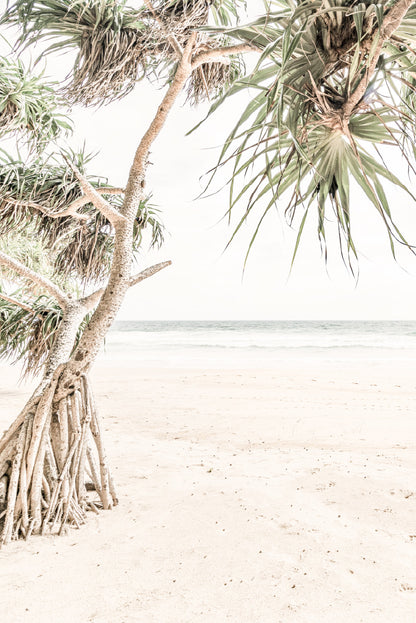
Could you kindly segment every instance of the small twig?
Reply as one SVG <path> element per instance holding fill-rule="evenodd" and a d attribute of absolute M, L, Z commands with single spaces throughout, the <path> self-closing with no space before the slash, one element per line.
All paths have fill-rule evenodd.
<path fill-rule="evenodd" d="M 152 276 L 173 263 L 169 260 L 152 266 L 147 268 L 134 276 L 130 277 L 129 288 Z"/>
<path fill-rule="evenodd" d="M 120 195 L 125 193 L 125 189 L 120 187 L 98 187 L 95 189 L 98 194 L 102 195 L 106 194 L 109 195 Z"/>
<path fill-rule="evenodd" d="M 20 301 L 1 292 L 0 293 L 0 298 L 19 307 L 28 312 L 32 313 L 36 316 L 36 312 L 29 306 Z"/>
<path fill-rule="evenodd" d="M 144 2 L 147 7 L 152 14 L 155 19 L 160 25 L 161 27 L 175 51 L 178 57 L 181 58 L 184 51 L 182 47 L 175 36 L 169 33 L 163 21 L 154 8 L 150 0 L 144 0 Z"/>

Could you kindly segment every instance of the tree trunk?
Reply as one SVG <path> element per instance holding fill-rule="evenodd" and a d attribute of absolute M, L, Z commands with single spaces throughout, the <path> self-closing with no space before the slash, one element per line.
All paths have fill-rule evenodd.
<path fill-rule="evenodd" d="M 46 363 L 44 379 L 21 413 L 0 441 L 0 546 L 20 537 L 27 538 L 32 534 L 63 533 L 68 525 L 79 527 L 85 520 L 86 510 L 111 509 L 117 500 L 105 453 L 100 426 L 88 378 L 88 373 L 114 320 L 129 287 L 135 283 L 131 281 L 133 225 L 140 202 L 144 198 L 145 173 L 149 149 L 162 128 L 168 114 L 191 72 L 190 56 L 192 48 L 192 40 L 179 65 L 174 78 L 151 125 L 139 144 L 129 177 L 120 219 L 114 223 L 115 239 L 113 258 L 108 282 L 99 298 L 98 304 L 76 348 L 74 346 L 78 327 L 88 311 L 85 300 L 73 301 L 61 295 L 63 318 L 55 344 Z"/>
<path fill-rule="evenodd" d="M 170 112 L 191 73 L 203 62 L 211 62 L 214 58 L 254 49 L 247 44 L 211 50 L 207 58 L 200 54 L 192 63 L 192 54 L 197 34 L 193 32 L 190 36 L 179 60 L 174 77 L 154 117 L 138 146 L 128 178 L 123 205 L 118 211 L 105 202 L 74 167 L 82 190 L 98 211 L 104 214 L 114 227 L 114 249 L 107 287 L 75 302 L 52 283 L 4 254 L 0 254 L 0 262 L 12 268 L 25 278 L 31 278 L 57 300 L 63 311 L 63 318 L 56 341 L 47 361 L 43 380 L 20 414 L 0 441 L 0 546 L 20 537 L 27 538 L 32 534 L 63 533 L 68 525 L 79 527 L 85 520 L 86 510 L 111 509 L 118 502 L 106 458 L 99 421 L 89 381 L 88 374 L 129 287 L 156 273 L 171 262 L 163 262 L 135 276 L 131 276 L 132 260 L 133 227 L 140 203 L 145 196 L 145 174 L 151 146 L 161 131 Z M 97 306 L 76 347 L 75 340 L 79 326 L 85 316 L 96 304 Z"/>

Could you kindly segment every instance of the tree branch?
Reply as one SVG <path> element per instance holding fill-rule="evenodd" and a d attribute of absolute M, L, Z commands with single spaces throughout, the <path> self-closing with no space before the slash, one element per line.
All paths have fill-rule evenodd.
<path fill-rule="evenodd" d="M 0 251 L 0 264 L 14 271 L 22 277 L 30 281 L 32 286 L 31 288 L 35 294 L 39 294 L 36 290 L 35 285 L 45 290 L 50 295 L 55 298 L 61 308 L 64 310 L 69 302 L 69 299 L 64 292 L 49 279 L 32 270 L 17 260 Z"/>
<path fill-rule="evenodd" d="M 85 193 L 80 197 L 73 201 L 69 206 L 62 210 L 57 212 L 52 211 L 35 202 L 15 199 L 7 196 L 2 198 L 4 202 L 8 203 L 17 207 L 22 207 L 31 208 L 37 210 L 49 218 L 62 218 L 67 216 L 71 216 L 76 219 L 84 221 L 88 221 L 91 217 L 86 214 L 82 214 L 78 213 L 78 209 L 89 203 L 94 201 Z M 98 195 L 119 195 L 124 194 L 125 189 L 118 187 L 99 187 L 101 188 L 94 189 Z M 110 206 L 113 210 L 115 209 L 111 206 Z M 116 211 L 117 214 L 120 214 Z"/>
<path fill-rule="evenodd" d="M 163 269 L 172 264 L 171 260 L 159 263 L 145 269 L 139 273 L 130 277 L 129 288 L 152 276 Z M 92 311 L 99 302 L 106 288 L 100 288 L 89 295 L 80 299 L 78 301 L 88 312 Z"/>
<path fill-rule="evenodd" d="M 89 323 L 87 329 L 83 334 L 62 380 L 62 388 L 60 397 L 65 395 L 65 387 L 73 376 L 82 370 L 88 369 L 99 350 L 105 332 L 111 325 L 122 303 L 127 289 L 170 264 L 164 262 L 157 268 L 151 268 L 130 278 L 132 255 L 133 226 L 139 204 L 144 195 L 146 169 L 150 149 L 160 133 L 171 110 L 193 70 L 192 59 L 197 33 L 192 32 L 187 42 L 182 56 L 178 63 L 175 73 L 153 119 L 139 142 L 129 174 L 124 201 L 121 211 L 126 220 L 116 227 L 112 263 L 108 282 Z M 251 44 L 220 49 L 220 53 L 224 54 L 256 49 Z M 200 57 L 201 64 L 207 57 Z"/>
<path fill-rule="evenodd" d="M 101 297 L 105 290 L 105 288 L 101 288 L 95 291 L 91 294 L 79 299 L 79 303 L 84 306 L 87 311 L 88 312 L 92 311 L 100 301 Z"/>
<path fill-rule="evenodd" d="M 123 205 L 121 209 L 124 220 L 115 228 L 114 249 L 111 268 L 108 282 L 89 323 L 86 330 L 83 334 L 71 359 L 71 364 L 66 370 L 59 397 L 66 395 L 65 386 L 75 374 L 83 369 L 88 369 L 99 350 L 103 340 L 103 336 L 111 325 L 123 301 L 126 292 L 130 285 L 130 278 L 132 258 L 133 228 L 138 207 L 144 196 L 145 176 L 148 156 L 150 148 L 160 132 L 175 102 L 191 73 L 191 56 L 194 46 L 197 33 L 193 32 L 190 36 L 185 48 L 183 56 L 179 62 L 174 76 L 151 123 L 139 142 L 129 174 Z"/>
<path fill-rule="evenodd" d="M 106 194 L 109 195 L 120 195 L 125 193 L 125 189 L 120 187 L 98 187 L 95 189 L 98 194 L 102 195 Z"/>
<path fill-rule="evenodd" d="M 35 314 L 37 313 L 29 306 L 20 301 L 1 292 L 0 293 L 0 299 L 2 299 L 19 307 L 26 311 Z"/>
<path fill-rule="evenodd" d="M 152 266 L 145 269 L 139 273 L 130 277 L 129 288 L 152 276 L 173 263 L 169 260 Z"/>
<path fill-rule="evenodd" d="M 375 31 L 367 47 L 368 49 L 378 35 L 379 38 L 372 57 L 363 77 L 354 91 L 344 104 L 342 108 L 342 113 L 344 124 L 348 124 L 348 121 L 355 108 L 360 102 L 364 96 L 370 80 L 376 68 L 384 44 L 391 36 L 400 25 L 401 22 L 410 7 L 414 2 L 414 0 L 398 0 L 394 6 L 389 9 L 385 16 L 380 28 Z"/>
<path fill-rule="evenodd" d="M 10 197 L 4 197 L 2 200 L 17 207 L 24 207 L 36 209 L 50 218 L 61 218 L 67 216 L 71 216 L 79 220 L 88 220 L 90 217 L 84 214 L 80 214 L 76 211 L 91 201 L 84 195 L 73 202 L 66 208 L 64 210 L 57 212 L 52 212 L 46 208 L 37 203 L 23 200 L 17 200 Z"/>
<path fill-rule="evenodd" d="M 221 59 L 229 56 L 252 51 L 260 51 L 259 48 L 252 44 L 237 44 L 235 45 L 222 47 L 200 52 L 195 55 L 192 61 L 192 70 L 194 70 L 201 65 L 210 62 L 221 62 Z"/>
<path fill-rule="evenodd" d="M 125 220 L 125 217 L 100 195 L 100 194 L 80 171 L 68 159 L 67 162 L 77 178 L 81 188 L 87 201 L 92 203 L 101 214 L 115 227 L 116 227 L 118 223 Z"/>
<path fill-rule="evenodd" d="M 137 148 L 129 178 L 129 183 L 126 189 L 127 194 L 132 194 L 132 181 L 135 185 L 138 182 L 143 189 L 144 185 L 144 177 L 146 166 L 147 157 L 151 146 L 159 134 L 174 103 L 192 72 L 191 56 L 197 35 L 197 33 L 193 31 L 186 45 L 184 52 L 176 70 L 175 75 L 158 109 L 156 114 L 147 130 L 143 136 Z M 128 197 L 126 197 L 128 205 L 130 202 Z"/>

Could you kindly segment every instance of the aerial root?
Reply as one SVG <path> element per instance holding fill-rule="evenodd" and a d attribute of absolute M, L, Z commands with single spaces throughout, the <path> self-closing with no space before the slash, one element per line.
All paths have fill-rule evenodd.
<path fill-rule="evenodd" d="M 58 378 L 53 379 L 36 402 L 32 402 L 31 406 L 5 434 L 0 442 L 0 546 L 18 538 L 29 538 L 31 534 L 64 534 L 69 526 L 78 528 L 85 523 L 88 510 L 98 514 L 100 508 L 109 510 L 118 503 L 112 478 L 108 467 L 99 419 L 88 379 L 84 374 L 80 380 L 80 387 L 55 404 L 54 397 Z"/>

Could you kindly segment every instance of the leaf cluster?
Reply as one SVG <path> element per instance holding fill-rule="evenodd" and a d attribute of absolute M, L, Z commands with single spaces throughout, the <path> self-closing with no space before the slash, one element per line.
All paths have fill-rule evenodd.
<path fill-rule="evenodd" d="M 114 232 L 110 223 L 88 202 L 79 212 L 88 216 L 87 220 L 81 221 L 71 216 L 55 218 L 41 212 L 30 204 L 40 205 L 56 215 L 81 195 L 79 184 L 72 169 L 68 165 L 66 159 L 70 158 L 82 173 L 86 173 L 86 167 L 91 157 L 83 152 L 51 156 L 48 158 L 36 157 L 28 165 L 3 152 L 0 170 L 0 237 L 12 233 L 16 236 L 30 229 L 33 238 L 41 242 L 52 265 L 55 279 L 73 279 L 85 285 L 101 282 L 109 273 L 114 243 Z M 157 212 L 147 200 L 141 202 L 138 208 L 134 229 L 133 250 L 135 254 L 139 253 L 145 228 L 150 229 L 150 246 L 160 246 L 163 241 L 163 227 Z M 108 187 L 107 179 L 94 176 L 86 176 L 95 188 Z M 117 210 L 122 205 L 121 196 L 103 195 Z M 22 203 L 16 206 L 16 200 Z"/>
<path fill-rule="evenodd" d="M 56 94 L 56 85 L 45 81 L 42 75 L 36 75 L 31 71 L 26 69 L 20 59 L 0 57 L 0 138 L 10 135 L 25 134 L 28 138 L 30 143 L 41 149 L 49 142 L 57 139 L 64 132 L 71 130 L 71 124 L 69 118 L 60 112 L 61 100 Z"/>
<path fill-rule="evenodd" d="M 396 225 L 385 190 L 386 181 L 403 189 L 414 199 L 407 185 L 393 174 L 383 158 L 387 148 L 397 152 L 407 165 L 410 173 L 414 172 L 414 130 L 416 122 L 415 96 L 416 90 L 416 7 L 412 6 L 392 37 L 383 43 L 380 56 L 375 57 L 383 23 L 390 10 L 390 3 L 357 2 L 353 0 L 332 0 L 302 1 L 282 0 L 275 11 L 243 28 L 215 29 L 255 43 L 264 50 L 258 64 L 250 76 L 237 82 L 211 107 L 211 114 L 226 97 L 249 88 L 254 94 L 225 142 L 219 164 L 234 163 L 230 183 L 230 212 L 240 200 L 245 202 L 246 208 L 234 232 L 234 236 L 256 208 L 260 210 L 249 251 L 268 212 L 275 206 L 283 205 L 288 219 L 292 224 L 299 211 L 297 249 L 307 217 L 313 212 L 317 214 L 317 230 L 326 256 L 326 223 L 334 219 L 338 226 L 341 251 L 351 267 L 351 256 L 357 256 L 351 225 L 351 183 L 357 184 L 385 223 L 393 254 L 397 243 L 410 247 Z M 364 85 L 365 89 L 350 114 L 345 113 L 349 101 Z M 367 79 L 369 67 L 373 59 L 377 60 L 373 75 Z"/>
<path fill-rule="evenodd" d="M 51 349 L 55 342 L 62 318 L 62 311 L 55 301 L 42 294 L 31 302 L 31 311 L 24 309 L 13 303 L 0 298 L 0 359 L 5 359 L 14 363 L 23 362 L 22 375 L 23 377 L 39 373 L 46 360 Z M 89 320 L 89 316 L 86 316 L 79 328 L 74 348 L 75 348 Z M 18 299 L 22 300 L 22 293 L 18 290 L 13 296 Z"/>
<path fill-rule="evenodd" d="M 137 82 L 146 76 L 164 82 L 169 81 L 177 61 L 176 44 L 184 47 L 192 31 L 206 26 L 210 17 L 226 27 L 238 19 L 238 7 L 244 5 L 243 0 L 160 0 L 152 3 L 153 11 L 144 6 L 138 10 L 128 6 L 125 1 L 109 0 L 15 0 L 8 8 L 3 18 L 4 23 L 17 26 L 23 30 L 18 44 L 24 48 L 43 40 L 49 43 L 45 53 L 75 50 L 77 54 L 73 70 L 64 88 L 65 97 L 71 102 L 87 105 L 107 103 L 125 96 L 133 89 Z M 191 100 L 198 101 L 218 93 L 220 86 L 229 85 L 241 63 L 234 63 L 232 67 L 201 68 L 196 78 L 190 82 Z M 207 37 L 202 31 L 199 35 L 199 44 L 207 44 Z"/>

